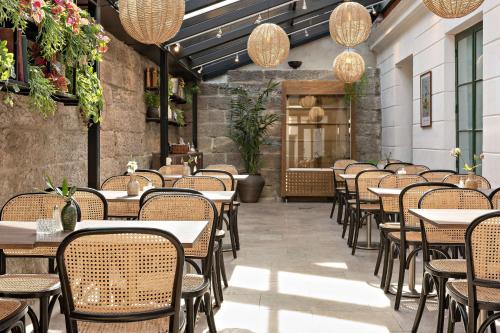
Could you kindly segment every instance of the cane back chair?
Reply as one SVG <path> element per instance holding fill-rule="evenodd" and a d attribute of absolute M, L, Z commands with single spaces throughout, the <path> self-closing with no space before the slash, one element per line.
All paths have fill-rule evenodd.
<path fill-rule="evenodd" d="M 210 170 L 220 170 L 228 172 L 232 175 L 238 175 L 238 171 L 236 167 L 234 165 L 224 164 L 214 164 L 213 165 L 209 165 L 205 168 L 207 169 Z"/>
<path fill-rule="evenodd" d="M 118 218 L 127 218 L 136 217 L 139 210 L 138 202 L 129 201 L 131 202 L 108 202 L 108 216 Z M 101 186 L 101 189 L 105 191 L 127 191 L 127 186 L 130 180 L 130 176 L 124 175 L 119 176 L 112 176 L 106 179 Z M 136 175 L 135 178 L 138 181 L 140 186 L 140 190 L 147 186 L 150 181 L 150 179 L 141 175 Z"/>
<path fill-rule="evenodd" d="M 181 244 L 175 236 L 165 231 L 143 228 L 108 228 L 110 229 L 80 230 L 70 235 L 60 245 L 57 255 L 57 260 L 63 292 L 63 312 L 66 318 L 66 329 L 67 333 L 88 332 L 107 332 L 111 333 L 134 332 L 180 332 L 184 322 L 181 318 L 180 304 L 184 258 L 184 252 Z"/>
<path fill-rule="evenodd" d="M 397 173 L 404 170 L 405 173 L 411 175 L 418 175 L 423 172 L 431 170 L 426 166 L 422 165 L 415 165 L 411 164 L 413 165 L 407 165 L 402 167 L 395 171 Z"/>
<path fill-rule="evenodd" d="M 343 208 L 345 204 L 346 187 L 345 180 L 341 179 L 339 175 L 345 172 L 346 167 L 353 163 L 357 163 L 357 161 L 350 159 L 343 159 L 335 161 L 333 168 L 333 181 L 334 195 L 330 218 L 333 218 L 335 208 L 338 204 L 337 223 L 340 224 L 342 220 Z"/>
<path fill-rule="evenodd" d="M 386 170 L 390 170 L 394 172 L 395 172 L 401 168 L 404 167 L 412 165 L 412 163 L 404 162 L 392 162 L 394 163 L 389 163 L 383 168 Z"/>
<path fill-rule="evenodd" d="M 429 171 L 424 171 L 419 174 L 424 177 L 428 182 L 443 182 L 446 177 L 452 175 L 456 174 L 456 171 L 452 170 L 427 170 Z"/>
<path fill-rule="evenodd" d="M 25 329 L 24 320 L 28 310 L 27 304 L 23 301 L 12 299 L 0 299 L 0 333 L 25 333 Z"/>
<path fill-rule="evenodd" d="M 149 179 L 155 187 L 164 187 L 164 180 L 163 176 L 159 171 L 146 169 L 137 169 L 134 173 L 134 174 L 143 176 Z M 129 173 L 124 173 L 125 177 Z"/>
<path fill-rule="evenodd" d="M 500 188 L 499 188 L 495 190 L 489 195 L 489 198 L 491 202 L 494 209 L 500 209 Z"/>
<path fill-rule="evenodd" d="M 478 182 L 480 190 L 481 189 L 491 189 L 491 185 L 489 181 L 485 178 L 481 176 L 473 174 L 474 175 L 460 174 L 454 174 L 446 177 L 444 180 L 445 183 L 449 183 L 457 185 L 462 181 L 465 183 L 465 182 L 469 177 Z"/>
<path fill-rule="evenodd" d="M 89 188 L 77 188 L 77 190 L 73 196 L 73 200 L 77 202 L 81 212 L 81 220 L 108 220 L 108 205 L 106 200 L 104 196 L 99 192 L 93 189 Z"/>

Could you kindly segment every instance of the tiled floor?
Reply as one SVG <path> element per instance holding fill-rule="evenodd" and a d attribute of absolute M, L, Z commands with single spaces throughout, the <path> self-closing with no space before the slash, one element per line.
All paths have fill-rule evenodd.
<path fill-rule="evenodd" d="M 225 300 L 215 317 L 218 333 L 332 332 L 339 333 L 371 333 L 410 332 L 417 303 L 415 299 L 405 299 L 399 312 L 392 310 L 394 296 L 387 295 L 378 287 L 380 280 L 372 274 L 377 252 L 359 250 L 354 257 L 340 236 L 341 227 L 328 218 L 331 204 L 311 203 L 283 203 L 274 201 L 255 204 L 245 204 L 240 208 L 239 222 L 242 248 L 237 259 L 233 260 L 230 253 L 226 253 L 226 265 L 230 279 L 230 287 L 225 290 Z M 419 332 L 435 332 L 435 304 L 432 300 L 428 310 L 425 314 Z M 51 332 L 62 332 L 64 319 L 58 314 L 51 323 Z M 200 318 L 196 332 L 207 332 L 204 318 Z M 464 333 L 460 323 L 455 331 Z"/>

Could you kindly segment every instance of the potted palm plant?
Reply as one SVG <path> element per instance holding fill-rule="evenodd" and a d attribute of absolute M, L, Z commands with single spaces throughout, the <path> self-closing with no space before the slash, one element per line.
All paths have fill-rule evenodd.
<path fill-rule="evenodd" d="M 266 113 L 266 107 L 270 94 L 275 91 L 279 83 L 274 82 L 270 80 L 266 87 L 255 96 L 251 96 L 247 90 L 241 87 L 232 89 L 234 96 L 231 102 L 230 121 L 230 129 L 229 136 L 237 145 L 243 161 L 246 171 L 250 175 L 247 179 L 238 183 L 238 190 L 241 202 L 258 202 L 265 183 L 264 179 L 260 174 L 260 169 L 263 163 L 261 151 L 261 146 L 267 142 L 270 127 L 279 120 L 279 115 Z"/>

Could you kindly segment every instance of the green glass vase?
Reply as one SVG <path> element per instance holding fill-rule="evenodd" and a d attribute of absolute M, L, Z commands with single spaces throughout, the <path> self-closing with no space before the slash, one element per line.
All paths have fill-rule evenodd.
<path fill-rule="evenodd" d="M 61 213 L 61 220 L 64 232 L 65 231 L 74 231 L 76 226 L 78 214 L 77 213 L 77 208 L 73 201 L 71 200 L 66 202 L 66 205 L 62 208 Z"/>

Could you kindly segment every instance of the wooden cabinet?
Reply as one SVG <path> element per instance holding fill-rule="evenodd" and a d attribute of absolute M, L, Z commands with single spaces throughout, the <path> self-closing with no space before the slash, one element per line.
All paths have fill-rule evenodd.
<path fill-rule="evenodd" d="M 294 196 L 301 197 L 326 197 L 334 195 L 333 182 L 333 172 L 331 168 L 336 160 L 351 157 L 351 109 L 344 96 L 344 84 L 336 81 L 284 81 L 282 88 L 282 110 L 283 114 L 282 133 L 282 171 L 281 196 L 285 198 Z"/>

